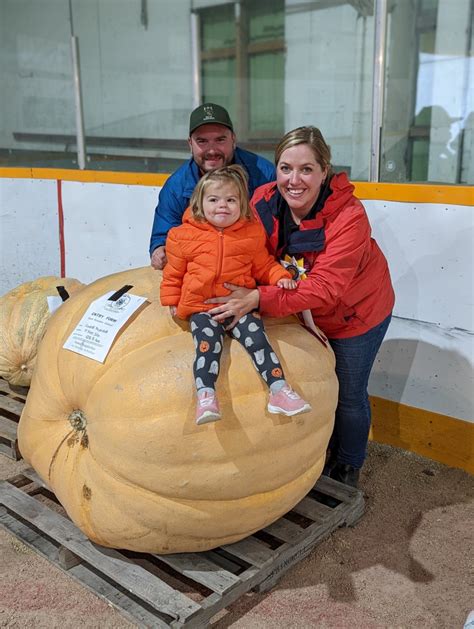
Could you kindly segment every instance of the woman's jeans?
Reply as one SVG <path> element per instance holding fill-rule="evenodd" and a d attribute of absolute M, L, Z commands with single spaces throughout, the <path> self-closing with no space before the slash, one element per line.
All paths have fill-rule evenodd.
<path fill-rule="evenodd" d="M 357 469 L 361 468 L 365 460 L 371 419 L 371 412 L 367 389 L 370 373 L 378 351 L 388 328 L 391 318 L 390 314 L 384 321 L 363 334 L 355 337 L 329 340 L 336 357 L 336 372 L 339 382 L 339 394 L 335 420 L 335 427 L 329 445 L 332 460 L 342 464 L 348 464 Z"/>

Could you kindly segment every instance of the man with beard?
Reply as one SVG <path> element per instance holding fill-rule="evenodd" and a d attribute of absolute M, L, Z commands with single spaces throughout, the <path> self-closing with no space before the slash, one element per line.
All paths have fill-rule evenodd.
<path fill-rule="evenodd" d="M 236 146 L 236 139 L 232 122 L 226 109 L 214 103 L 205 103 L 191 112 L 188 143 L 193 156 L 168 178 L 160 193 L 155 213 L 150 243 L 151 267 L 161 270 L 166 263 L 165 241 L 168 231 L 173 227 L 181 224 L 183 214 L 188 205 L 196 184 L 202 175 L 219 167 L 231 164 L 237 164 L 243 167 L 248 177 L 249 199 L 256 188 L 275 179 L 275 168 L 268 160 L 251 152 L 242 149 Z"/>

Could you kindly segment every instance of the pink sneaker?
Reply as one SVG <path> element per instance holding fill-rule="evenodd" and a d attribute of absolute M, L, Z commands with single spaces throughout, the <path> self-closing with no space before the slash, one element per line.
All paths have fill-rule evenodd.
<path fill-rule="evenodd" d="M 278 414 L 280 413 L 288 416 L 292 416 L 301 413 L 307 412 L 311 410 L 311 405 L 299 396 L 289 385 L 285 385 L 276 393 L 270 393 L 269 401 L 267 409 L 270 413 Z"/>
<path fill-rule="evenodd" d="M 221 418 L 218 402 L 214 392 L 205 391 L 199 395 L 196 407 L 196 424 L 201 425 L 210 422 L 220 420 Z"/>

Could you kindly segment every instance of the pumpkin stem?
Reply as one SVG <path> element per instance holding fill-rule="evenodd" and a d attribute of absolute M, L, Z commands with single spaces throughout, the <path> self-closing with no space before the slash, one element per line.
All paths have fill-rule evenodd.
<path fill-rule="evenodd" d="M 76 409 L 70 414 L 68 419 L 72 426 L 74 430 L 79 431 L 84 431 L 86 427 L 87 423 L 86 417 L 82 410 Z"/>

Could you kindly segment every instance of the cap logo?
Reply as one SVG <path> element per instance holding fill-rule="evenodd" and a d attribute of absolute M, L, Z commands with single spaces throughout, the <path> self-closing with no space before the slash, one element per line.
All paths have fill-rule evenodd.
<path fill-rule="evenodd" d="M 204 112 L 205 114 L 203 120 L 215 119 L 213 118 L 215 118 L 212 106 L 204 106 Z"/>

